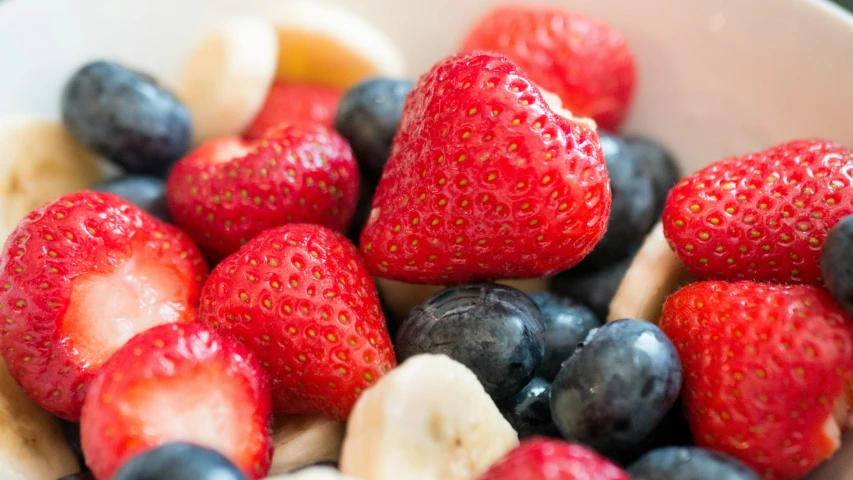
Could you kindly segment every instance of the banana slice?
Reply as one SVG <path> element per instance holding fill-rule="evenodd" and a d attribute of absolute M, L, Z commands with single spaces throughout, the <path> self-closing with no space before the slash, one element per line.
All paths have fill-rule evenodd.
<path fill-rule="evenodd" d="M 80 471 L 80 466 L 74 454 L 64 439 L 60 426 L 55 417 L 34 404 L 13 380 L 4 362 L 0 357 L 0 478 L 7 480 L 53 480 Z"/>
<path fill-rule="evenodd" d="M 626 318 L 643 319 L 657 324 L 660 318 L 664 301 L 673 291 L 693 281 L 686 269 L 669 246 L 664 236 L 662 223 L 658 223 L 647 237 L 623 278 L 610 304 L 608 322 Z"/>
<path fill-rule="evenodd" d="M 186 104 L 192 113 L 194 125 L 194 140 L 196 144 L 211 138 L 241 134 L 250 124 L 262 107 L 275 75 L 278 43 L 275 29 L 271 23 L 263 19 L 247 17 L 232 19 L 210 30 L 190 53 L 185 63 L 176 88 L 177 94 Z"/>
<path fill-rule="evenodd" d="M 285 3 L 270 16 L 278 32 L 279 45 L 277 79 L 283 81 L 315 83 L 346 89 L 370 76 L 401 77 L 405 72 L 405 61 L 402 53 L 389 37 L 355 13 L 339 5 L 319 0 L 299 0 Z"/>
<path fill-rule="evenodd" d="M 22 116 L 0 117 L 0 242 L 4 242 L 24 216 L 41 205 L 63 194 L 87 188 L 101 180 L 101 173 L 95 156 L 73 140 L 62 124 L 58 121 Z"/>
<path fill-rule="evenodd" d="M 340 464 L 342 473 L 364 480 L 472 480 L 508 451 L 518 445 L 517 434 L 503 417 L 476 377 L 468 368 L 444 355 L 423 354 L 411 357 L 362 394 L 349 418 Z"/>
<path fill-rule="evenodd" d="M 273 429 L 275 450 L 269 475 L 283 474 L 295 468 L 321 461 L 337 461 L 340 455 L 345 428 L 345 423 L 321 417 L 300 416 L 277 417 Z"/>
<path fill-rule="evenodd" d="M 292 474 L 282 475 L 271 477 L 267 477 L 266 480 L 357 480 L 352 477 L 346 476 L 340 473 L 339 471 L 329 467 L 312 467 Z"/>

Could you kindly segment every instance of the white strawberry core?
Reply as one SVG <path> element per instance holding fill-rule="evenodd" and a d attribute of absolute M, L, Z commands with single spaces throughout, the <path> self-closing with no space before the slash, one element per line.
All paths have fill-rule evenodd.
<path fill-rule="evenodd" d="M 140 439 L 144 444 L 155 445 L 175 441 L 189 442 L 216 450 L 234 460 L 238 459 L 253 437 L 254 424 L 251 420 L 257 399 L 251 398 L 250 392 L 242 385 L 233 385 L 243 380 L 234 377 L 226 365 L 215 363 L 197 367 L 193 370 L 183 372 L 172 378 L 153 378 L 149 381 L 137 384 L 127 392 L 123 408 L 131 425 L 140 425 Z"/>
<path fill-rule="evenodd" d="M 597 123 L 592 118 L 586 117 L 577 117 L 570 111 L 564 107 L 561 98 L 554 93 L 539 87 L 541 96 L 545 102 L 552 111 L 573 123 L 583 125 L 592 130 L 597 131 Z"/>
<path fill-rule="evenodd" d="M 157 325 L 179 321 L 184 312 L 187 299 L 187 289 L 174 267 L 165 264 L 137 242 L 132 255 L 112 272 L 107 274 L 93 273 L 76 277 L 72 283 L 72 292 L 62 326 L 67 352 L 86 368 L 97 368 L 134 335 Z"/>

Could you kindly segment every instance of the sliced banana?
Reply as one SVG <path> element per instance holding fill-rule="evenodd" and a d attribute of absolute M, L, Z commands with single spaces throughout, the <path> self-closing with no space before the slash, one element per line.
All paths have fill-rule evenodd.
<path fill-rule="evenodd" d="M 411 357 L 362 394 L 349 418 L 340 464 L 342 473 L 364 480 L 472 480 L 508 451 L 518 445 L 517 434 L 503 417 L 476 377 L 468 368 L 444 355 L 423 354 Z"/>
<path fill-rule="evenodd" d="M 313 467 L 294 473 L 290 474 L 266 477 L 266 480 L 359 480 L 342 474 L 338 470 L 328 467 Z"/>
<path fill-rule="evenodd" d="M 0 117 L 0 242 L 4 242 L 24 216 L 41 205 L 63 194 L 87 188 L 99 181 L 101 176 L 96 157 L 75 141 L 59 121 L 23 116 Z"/>
<path fill-rule="evenodd" d="M 262 107 L 274 78 L 278 53 L 278 42 L 275 29 L 270 22 L 260 18 L 245 17 L 232 19 L 211 29 L 193 49 L 185 62 L 176 88 L 177 94 L 186 104 L 192 113 L 194 126 L 194 140 L 196 144 L 212 138 L 241 134 L 250 124 Z"/>
<path fill-rule="evenodd" d="M 340 455 L 345 428 L 345 423 L 321 417 L 301 416 L 278 417 L 273 427 L 273 439 L 275 450 L 269 475 L 283 474 L 295 468 L 321 461 L 337 461 Z"/>
<path fill-rule="evenodd" d="M 61 427 L 53 416 L 33 403 L 13 380 L 7 369 L 5 362 L 0 357 L 0 477 L 4 480 L 53 480 L 80 471 L 80 466 L 75 456 L 62 435 Z"/>
<path fill-rule="evenodd" d="M 339 5 L 321 0 L 299 0 L 284 2 L 270 17 L 277 30 L 279 42 L 277 79 L 283 81 L 316 83 L 346 89 L 366 78 L 373 76 L 401 77 L 405 72 L 405 61 L 402 53 L 389 37 L 355 13 Z"/>
<path fill-rule="evenodd" d="M 662 223 L 658 223 L 647 237 L 627 271 L 610 304 L 608 322 L 626 318 L 644 319 L 658 324 L 664 302 L 671 293 L 690 282 L 691 278 L 686 269 L 669 246 L 664 236 Z"/>

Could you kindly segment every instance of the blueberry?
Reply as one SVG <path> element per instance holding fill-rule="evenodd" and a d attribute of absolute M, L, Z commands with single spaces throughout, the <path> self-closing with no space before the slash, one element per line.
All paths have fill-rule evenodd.
<path fill-rule="evenodd" d="M 339 468 L 338 463 L 334 461 L 320 461 L 315 463 L 309 464 L 294 468 L 287 472 L 289 474 L 298 472 L 309 468 L 318 467 L 328 467 L 332 468 L 337 469 Z"/>
<path fill-rule="evenodd" d="M 167 444 L 144 452 L 132 458 L 119 470 L 112 480 L 247 480 L 238 468 L 225 457 L 216 451 L 191 444 L 180 442 Z"/>
<path fill-rule="evenodd" d="M 514 288 L 490 283 L 474 283 L 444 289 L 411 311 L 396 335 L 396 346 L 399 362 L 421 353 L 442 353 L 467 366 L 475 373 L 487 392 L 497 402 L 509 399 L 518 393 L 533 377 L 543 358 L 545 345 L 544 330 L 538 309 L 526 294 Z"/>
<path fill-rule="evenodd" d="M 612 455 L 612 459 L 623 465 L 629 465 L 651 450 L 668 446 L 692 446 L 694 442 L 684 411 L 680 396 L 673 406 L 651 433 L 635 446 Z"/>
<path fill-rule="evenodd" d="M 695 447 L 666 447 L 649 452 L 628 468 L 628 472 L 633 480 L 758 480 L 760 476 L 738 460 L 726 454 Z"/>
<path fill-rule="evenodd" d="M 59 424 L 62 431 L 63 437 L 68 444 L 80 464 L 85 468 L 85 458 L 82 449 L 80 427 L 79 423 L 73 422 L 63 419 L 59 419 Z"/>
<path fill-rule="evenodd" d="M 557 274 L 549 280 L 549 288 L 559 295 L 575 299 L 590 308 L 599 318 L 604 319 L 608 316 L 610 303 L 633 260 L 632 256 L 628 257 L 614 264 L 597 269 L 588 269 L 585 265 L 581 264 L 570 270 Z"/>
<path fill-rule="evenodd" d="M 64 476 L 57 480 L 95 480 L 95 478 L 91 472 L 85 471 L 86 472 L 81 472 Z"/>
<path fill-rule="evenodd" d="M 598 268 L 609 265 L 627 256 L 641 244 L 646 235 L 650 231 L 658 216 L 655 210 L 655 193 L 652 181 L 642 170 L 633 154 L 618 137 L 601 133 L 600 138 L 612 192 L 611 210 L 606 231 L 602 239 L 584 261 L 589 267 Z"/>
<path fill-rule="evenodd" d="M 165 173 L 172 163 L 184 155 L 189 147 L 191 136 L 191 113 L 178 99 L 148 76 L 128 69 L 115 63 L 100 61 L 85 65 L 72 76 L 62 92 L 62 117 L 69 130 L 78 141 L 104 157 L 125 168 L 128 172 L 161 175 Z"/>
<path fill-rule="evenodd" d="M 105 181 L 91 188 L 92 190 L 114 194 L 124 199 L 157 218 L 166 222 L 170 222 L 166 201 L 165 183 L 159 178 L 147 176 L 128 175 Z"/>
<path fill-rule="evenodd" d="M 602 322 L 589 308 L 569 298 L 561 298 L 549 292 L 540 292 L 529 295 L 539 309 L 545 330 L 545 355 L 536 375 L 542 377 L 549 382 L 553 380 L 560 369 L 561 365 L 574 351 L 578 344 L 582 343 L 592 329 L 600 327 Z"/>
<path fill-rule="evenodd" d="M 379 178 L 390 155 L 390 150 L 401 116 L 405 99 L 413 87 L 412 81 L 384 78 L 372 78 L 364 81 L 346 92 L 339 104 L 336 116 L 335 129 L 348 140 L 359 163 L 363 174 L 374 179 Z"/>
<path fill-rule="evenodd" d="M 675 186 L 682 176 L 680 168 L 672 155 L 665 147 L 650 139 L 639 136 L 626 136 L 621 139 L 633 155 L 637 164 L 645 175 L 650 178 L 654 190 L 655 206 L 655 218 L 659 219 L 663 211 L 666 198 L 670 190 Z"/>
<path fill-rule="evenodd" d="M 551 417 L 550 408 L 550 398 L 551 386 L 550 382 L 540 377 L 536 377 L 526 386 L 501 409 L 504 416 L 521 438 L 537 435 L 559 437 L 559 433 L 556 428 Z"/>
<path fill-rule="evenodd" d="M 829 232 L 821 248 L 820 263 L 821 274 L 828 289 L 836 300 L 848 314 L 853 315 L 853 214 L 840 220 Z"/>
<path fill-rule="evenodd" d="M 681 385 L 681 365 L 675 347 L 656 325 L 642 320 L 627 319 L 609 323 L 593 332 L 590 336 L 563 365 L 552 385 L 551 402 L 552 417 L 561 434 L 568 440 L 585 444 L 608 456 L 615 455 L 640 443 L 661 421 L 676 401 Z"/>

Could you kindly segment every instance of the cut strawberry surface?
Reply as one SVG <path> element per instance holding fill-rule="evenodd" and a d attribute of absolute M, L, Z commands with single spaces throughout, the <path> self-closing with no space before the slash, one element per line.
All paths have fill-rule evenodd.
<path fill-rule="evenodd" d="M 78 419 L 88 384 L 103 362 L 133 335 L 158 324 L 195 321 L 197 303 L 207 267 L 199 251 L 183 232 L 152 217 L 114 195 L 81 192 L 63 196 L 30 214 L 10 237 L 0 259 L 0 315 L 3 319 L 2 352 L 14 378 L 35 401 L 48 410 L 70 420 Z"/>
<path fill-rule="evenodd" d="M 96 378 L 84 405 L 81 427 L 84 451 L 97 478 L 108 478 L 130 458 L 141 452 L 170 442 L 183 441 L 217 450 L 241 468 L 249 478 L 262 478 L 268 470 L 272 452 L 269 380 L 258 363 L 245 347 L 199 324 L 157 326 L 133 338 L 106 363 Z"/>

